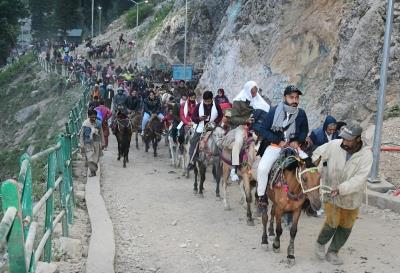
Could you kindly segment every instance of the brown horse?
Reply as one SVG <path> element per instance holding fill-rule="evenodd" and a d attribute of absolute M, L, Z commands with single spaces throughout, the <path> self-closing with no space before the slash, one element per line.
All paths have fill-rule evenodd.
<path fill-rule="evenodd" d="M 151 141 L 153 148 L 154 157 L 157 157 L 157 149 L 158 143 L 161 139 L 163 130 L 163 125 L 162 123 L 157 116 L 157 115 L 153 114 L 144 131 L 144 137 L 143 137 L 145 144 L 145 152 L 148 152 L 150 144 Z"/>
<path fill-rule="evenodd" d="M 138 137 L 141 125 L 142 113 L 139 111 L 135 112 L 129 115 L 132 117 L 133 125 L 133 133 L 135 133 L 135 139 L 136 149 L 139 150 L 138 139 Z"/>
<path fill-rule="evenodd" d="M 129 152 L 131 139 L 134 127 L 132 118 L 129 116 L 119 113 L 118 113 L 113 125 L 114 129 L 114 133 L 116 136 L 118 144 L 118 156 L 117 160 L 120 160 L 122 156 L 123 158 L 123 166 L 125 169 L 126 163 L 130 161 L 129 160 L 128 156 Z"/>
<path fill-rule="evenodd" d="M 300 216 L 303 203 L 308 198 L 313 208 L 317 210 L 320 208 L 321 204 L 319 193 L 320 181 L 320 175 L 316 167 L 312 166 L 308 168 L 303 160 L 294 155 L 283 157 L 281 161 L 278 159 L 276 166 L 280 166 L 275 173 L 274 169 L 271 173 L 267 190 L 267 194 L 272 203 L 270 224 L 268 230 L 270 236 L 274 236 L 274 217 L 276 222 L 276 235 L 273 242 L 273 248 L 274 252 L 279 252 L 280 248 L 280 237 L 282 233 L 282 215 L 286 212 L 291 212 L 293 216 L 293 221 L 290 230 L 290 240 L 287 252 L 288 263 L 292 266 L 295 262 L 294 249 L 294 241 L 296 236 L 298 223 Z M 266 232 L 268 219 L 268 213 L 266 209 L 262 214 L 263 231 L 262 238 L 262 244 L 268 245 L 268 236 Z"/>

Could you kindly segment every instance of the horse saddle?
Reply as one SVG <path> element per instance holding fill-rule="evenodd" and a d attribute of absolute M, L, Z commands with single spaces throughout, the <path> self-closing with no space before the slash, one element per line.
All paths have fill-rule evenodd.
<path fill-rule="evenodd" d="M 200 139 L 199 144 L 199 148 L 198 146 L 199 151 L 205 151 L 207 154 L 207 144 L 208 140 L 210 137 L 212 133 L 212 131 L 205 131 L 207 132 L 203 133 Z"/>
<path fill-rule="evenodd" d="M 297 164 L 298 156 L 298 154 L 296 150 L 292 148 L 288 147 L 289 148 L 284 148 L 280 153 L 279 157 L 275 162 L 272 167 L 269 174 L 268 181 L 271 188 L 276 187 L 280 187 L 287 184 L 285 180 L 283 175 L 283 171 L 293 164 Z"/>

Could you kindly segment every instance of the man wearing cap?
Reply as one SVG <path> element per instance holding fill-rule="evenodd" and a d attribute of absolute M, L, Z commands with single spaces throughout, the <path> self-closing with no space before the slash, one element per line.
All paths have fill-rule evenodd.
<path fill-rule="evenodd" d="M 266 117 L 262 130 L 264 133 L 264 137 L 269 144 L 266 149 L 259 163 L 257 171 L 257 193 L 259 197 L 259 201 L 258 204 L 260 212 L 265 212 L 267 208 L 268 202 L 267 196 L 265 194 L 268 182 L 269 173 L 274 163 L 279 157 L 282 148 L 289 146 L 297 150 L 301 158 L 306 158 L 307 156 L 300 148 L 300 144 L 304 142 L 308 133 L 308 121 L 307 116 L 304 110 L 298 107 L 299 103 L 299 96 L 303 94 L 298 88 L 292 85 L 285 87 L 283 101 L 276 106 L 271 108 Z"/>
<path fill-rule="evenodd" d="M 361 139 L 362 128 L 359 124 L 353 122 L 343 128 L 340 134 L 341 139 L 333 140 L 317 148 L 313 154 L 313 161 L 322 168 L 325 175 L 321 182 L 321 184 L 332 189 L 330 193 L 325 193 L 322 197 L 325 207 L 326 220 L 319 234 L 316 244 L 315 253 L 321 259 L 325 259 L 335 265 L 344 264 L 338 253 L 348 239 L 362 203 L 367 180 L 372 164 L 373 159 L 371 149 L 365 145 Z M 331 239 L 331 244 L 325 254 L 325 246 Z"/>

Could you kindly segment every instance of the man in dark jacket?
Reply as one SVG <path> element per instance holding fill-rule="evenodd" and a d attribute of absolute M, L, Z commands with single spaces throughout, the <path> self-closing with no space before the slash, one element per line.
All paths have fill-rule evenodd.
<path fill-rule="evenodd" d="M 150 119 L 151 115 L 157 115 L 161 122 L 164 118 L 164 116 L 161 112 L 161 103 L 159 98 L 155 96 L 155 93 L 152 89 L 149 93 L 149 97 L 145 99 L 143 103 L 143 109 L 142 130 L 142 135 L 144 134 L 144 130 L 146 126 Z"/>
<path fill-rule="evenodd" d="M 260 161 L 257 172 L 257 183 L 258 181 L 257 193 L 259 197 L 259 207 L 261 210 L 265 210 L 267 206 L 267 198 L 265 194 L 268 182 L 268 175 L 274 163 L 278 158 L 282 148 L 289 146 L 297 150 L 298 150 L 300 157 L 305 158 L 308 156 L 300 149 L 300 144 L 304 142 L 307 136 L 309 130 L 307 117 L 305 111 L 298 107 L 299 103 L 299 98 L 302 93 L 299 89 L 292 85 L 285 87 L 283 101 L 279 103 L 276 107 L 271 108 L 267 116 L 265 123 L 265 138 L 270 144 L 266 149 Z"/>

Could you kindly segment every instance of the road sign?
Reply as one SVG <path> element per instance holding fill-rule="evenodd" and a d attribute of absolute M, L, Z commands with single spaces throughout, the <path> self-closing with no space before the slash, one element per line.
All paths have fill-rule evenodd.
<path fill-rule="evenodd" d="M 180 65 L 172 65 L 173 75 L 174 80 L 190 80 L 192 79 L 193 67 L 192 65 L 186 65 L 186 76 L 185 78 L 184 65 L 178 64 Z"/>

